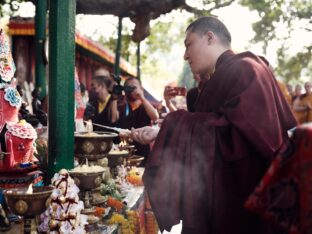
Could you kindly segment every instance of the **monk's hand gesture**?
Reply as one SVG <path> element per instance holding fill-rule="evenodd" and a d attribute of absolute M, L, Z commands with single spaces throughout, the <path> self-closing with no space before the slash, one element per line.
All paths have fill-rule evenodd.
<path fill-rule="evenodd" d="M 154 141 L 156 138 L 159 131 L 159 129 L 158 127 L 154 127 L 147 126 L 140 128 L 136 129 L 132 129 L 131 132 L 131 138 L 136 141 L 142 144 L 148 144 Z"/>

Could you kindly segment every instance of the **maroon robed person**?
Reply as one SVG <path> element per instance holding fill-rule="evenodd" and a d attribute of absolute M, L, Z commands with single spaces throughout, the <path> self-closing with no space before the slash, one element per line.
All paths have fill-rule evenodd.
<path fill-rule="evenodd" d="M 150 156 L 147 162 L 143 180 L 159 225 L 161 230 L 170 230 L 173 225 L 178 224 L 181 219 L 183 226 L 182 233 L 202 234 L 265 234 L 274 233 L 272 226 L 259 217 L 244 208 L 244 203 L 255 188 L 276 154 L 283 151 L 287 148 L 288 140 L 287 130 L 296 126 L 296 122 L 282 94 L 272 73 L 260 58 L 249 52 L 234 54 L 230 49 L 231 36 L 225 26 L 218 20 L 212 17 L 204 17 L 194 22 L 188 27 L 185 42 L 186 47 L 185 58 L 189 63 L 193 73 L 206 74 L 211 74 L 210 80 L 206 82 L 196 104 L 196 112 L 178 111 L 172 113 L 167 116 L 162 124 Z M 147 142 L 145 138 L 150 137 L 150 128 L 132 130 L 132 135 L 135 140 Z"/>

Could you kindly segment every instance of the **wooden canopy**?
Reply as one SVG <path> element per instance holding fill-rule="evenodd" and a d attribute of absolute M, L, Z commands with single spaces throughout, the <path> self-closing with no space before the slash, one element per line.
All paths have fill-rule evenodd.
<path fill-rule="evenodd" d="M 129 17 L 136 24 L 132 37 L 132 41 L 139 42 L 143 40 L 149 35 L 150 31 L 149 24 L 150 20 L 158 18 L 162 14 L 168 13 L 172 10 L 178 8 L 184 8 L 191 12 L 191 9 L 196 10 L 186 4 L 185 0 L 87 0 L 77 0 L 77 4 L 76 13 L 89 14 L 94 14 L 98 15 L 111 14 L 120 17 Z"/>
<path fill-rule="evenodd" d="M 185 0 L 157 0 L 159 1 L 151 0 L 87 0 L 89 1 L 81 0 L 77 0 L 77 7 L 76 13 L 104 15 L 102 14 L 112 14 L 118 16 L 124 17 L 128 17 L 139 16 L 149 14 L 154 18 L 157 18 L 161 14 L 170 12 L 171 10 L 181 6 L 185 4 Z"/>

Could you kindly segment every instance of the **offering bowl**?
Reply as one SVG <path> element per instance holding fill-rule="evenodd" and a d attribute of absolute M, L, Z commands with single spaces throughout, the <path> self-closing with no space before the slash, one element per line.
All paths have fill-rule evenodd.
<path fill-rule="evenodd" d="M 82 159 L 87 159 L 92 161 L 104 158 L 111 149 L 113 144 L 113 139 L 118 136 L 118 134 L 109 132 L 102 132 L 98 131 L 96 132 L 81 132 L 75 133 L 75 138 L 74 153 L 77 158 Z"/>
<path fill-rule="evenodd" d="M 102 181 L 103 176 L 102 176 L 105 171 L 105 169 L 102 170 L 104 171 L 90 172 L 69 172 L 71 177 L 74 179 L 75 183 L 79 188 L 82 191 L 87 191 L 91 190 L 100 186 Z"/>
<path fill-rule="evenodd" d="M 27 218 L 33 218 L 38 215 L 39 215 L 45 211 L 47 207 L 46 204 L 51 195 L 54 188 L 53 186 L 45 186 L 41 187 L 34 187 L 32 193 L 26 193 L 28 188 L 18 188 L 8 189 L 4 191 L 4 196 L 8 205 L 14 214 L 26 217 Z"/>
<path fill-rule="evenodd" d="M 108 161 L 108 166 L 111 167 L 115 167 L 123 164 L 124 160 L 124 158 L 126 158 L 129 154 L 129 152 L 124 150 L 122 151 L 110 151 L 112 152 L 108 153 L 107 157 Z"/>

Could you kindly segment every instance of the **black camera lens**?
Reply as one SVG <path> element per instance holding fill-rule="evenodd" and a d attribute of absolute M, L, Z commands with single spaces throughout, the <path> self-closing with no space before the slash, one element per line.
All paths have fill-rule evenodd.
<path fill-rule="evenodd" d="M 124 89 L 125 93 L 129 93 L 133 92 L 136 88 L 136 86 L 133 86 L 127 85 L 123 87 L 125 88 Z"/>

